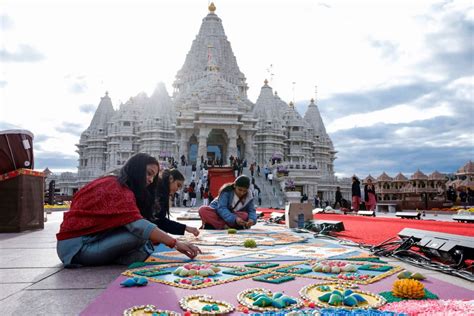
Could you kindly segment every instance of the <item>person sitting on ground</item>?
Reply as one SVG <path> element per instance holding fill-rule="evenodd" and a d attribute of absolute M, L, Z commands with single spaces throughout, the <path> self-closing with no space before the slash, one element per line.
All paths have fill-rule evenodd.
<path fill-rule="evenodd" d="M 240 175 L 233 183 L 224 184 L 219 191 L 218 197 L 211 202 L 209 206 L 203 206 L 198 210 L 205 229 L 225 229 L 229 227 L 241 229 L 249 228 L 256 224 L 257 218 L 253 195 L 249 190 L 250 184 L 250 178 L 244 175 Z"/>
<path fill-rule="evenodd" d="M 154 245 L 161 243 L 175 249 L 191 258 L 195 257 L 201 252 L 199 248 L 189 243 L 178 241 L 161 230 L 154 224 L 143 218 L 142 214 L 151 215 L 155 206 L 155 195 L 159 170 L 159 164 L 155 158 L 143 153 L 139 153 L 131 157 L 120 171 L 119 176 L 106 176 L 95 180 L 85 186 L 75 194 L 69 211 L 64 214 L 64 218 L 57 236 L 57 254 L 66 267 L 91 266 L 111 264 L 128 264 L 139 261 L 144 261 L 154 250 Z"/>
<path fill-rule="evenodd" d="M 153 217 L 147 219 L 156 224 L 158 228 L 168 233 L 176 235 L 184 235 L 185 231 L 197 236 L 199 235 L 199 231 L 197 228 L 185 225 L 170 219 L 170 205 L 169 203 L 170 197 L 174 197 L 175 193 L 183 187 L 184 177 L 180 171 L 176 169 L 172 169 L 168 170 L 164 170 L 158 180 L 156 195 L 158 208 Z"/>

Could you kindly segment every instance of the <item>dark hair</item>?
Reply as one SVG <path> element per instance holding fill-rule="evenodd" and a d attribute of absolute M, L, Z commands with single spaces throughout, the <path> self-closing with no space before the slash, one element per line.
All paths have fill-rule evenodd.
<path fill-rule="evenodd" d="M 137 205 L 140 210 L 141 215 L 146 218 L 150 218 L 152 216 L 155 202 L 155 194 L 158 180 L 156 179 L 159 177 L 155 177 L 152 183 L 147 187 L 146 179 L 147 165 L 153 164 L 158 166 L 158 172 L 159 170 L 159 162 L 153 157 L 144 153 L 138 153 L 130 158 L 121 169 L 118 178 L 119 184 L 126 186 L 134 193 Z"/>
<path fill-rule="evenodd" d="M 156 193 L 156 197 L 158 201 L 159 212 L 164 212 L 169 219 L 170 214 L 169 207 L 169 202 L 170 186 L 169 182 L 171 177 L 176 181 L 184 181 L 185 179 L 181 172 L 176 169 L 167 169 L 162 172 L 161 176 L 158 180 L 157 190 Z"/>
<path fill-rule="evenodd" d="M 220 187 L 218 194 L 219 195 L 223 192 L 233 191 L 234 190 L 236 186 L 243 187 L 248 189 L 250 187 L 248 187 L 250 180 L 247 176 L 241 175 L 233 182 L 230 183 L 226 183 Z M 240 183 L 241 185 L 238 184 Z"/>
<path fill-rule="evenodd" d="M 234 184 L 235 186 L 240 187 L 247 188 L 247 190 L 250 186 L 251 181 L 250 178 L 244 175 L 241 175 L 235 179 Z"/>
<path fill-rule="evenodd" d="M 226 183 L 222 185 L 218 192 L 218 196 L 223 192 L 233 191 L 235 187 L 234 188 L 234 183 L 232 182 L 228 182 L 230 183 Z"/>

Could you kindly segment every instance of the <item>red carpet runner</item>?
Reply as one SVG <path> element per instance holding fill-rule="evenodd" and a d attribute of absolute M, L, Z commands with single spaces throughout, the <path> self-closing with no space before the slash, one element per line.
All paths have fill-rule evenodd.
<path fill-rule="evenodd" d="M 345 231 L 334 234 L 338 237 L 351 240 L 355 242 L 376 245 L 392 237 L 397 237 L 399 232 L 405 228 L 410 228 L 459 235 L 470 236 L 474 236 L 474 225 L 465 223 L 419 220 L 392 218 L 377 218 L 361 216 L 324 214 L 317 214 L 314 219 L 323 220 L 335 220 L 344 222 Z"/>
<path fill-rule="evenodd" d="M 344 223 L 345 231 L 332 234 L 338 237 L 360 243 L 375 245 L 380 243 L 392 237 L 397 237 L 399 232 L 405 228 L 410 228 L 459 235 L 470 236 L 474 236 L 474 224 L 452 222 L 425 220 L 417 220 L 393 218 L 377 218 L 361 216 L 347 215 L 323 214 L 317 214 L 313 217 L 318 220 L 328 220 L 341 221 Z M 256 209 L 263 212 L 266 219 L 273 212 L 279 212 L 284 213 L 284 210 L 278 210 L 262 208 Z"/>

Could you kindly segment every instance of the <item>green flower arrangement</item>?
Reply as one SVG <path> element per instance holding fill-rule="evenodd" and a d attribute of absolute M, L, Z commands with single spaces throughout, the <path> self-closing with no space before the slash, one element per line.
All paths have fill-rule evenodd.
<path fill-rule="evenodd" d="M 253 239 L 246 239 L 244 242 L 244 247 L 249 248 L 256 248 L 257 246 L 257 244 L 255 240 Z"/>

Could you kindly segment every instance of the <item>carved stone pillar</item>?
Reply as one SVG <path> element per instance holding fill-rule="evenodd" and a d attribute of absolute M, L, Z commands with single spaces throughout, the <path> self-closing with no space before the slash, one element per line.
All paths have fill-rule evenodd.
<path fill-rule="evenodd" d="M 248 133 L 247 132 L 245 143 L 245 157 L 248 163 L 250 164 L 254 162 L 255 161 L 253 145 L 253 139 L 252 134 Z"/>
<path fill-rule="evenodd" d="M 188 144 L 187 137 L 186 133 L 182 131 L 179 143 L 179 155 L 178 159 L 180 160 L 182 155 L 184 155 L 187 161 L 188 159 Z"/>
<path fill-rule="evenodd" d="M 226 131 L 229 139 L 228 149 L 227 152 L 228 157 L 226 158 L 230 158 L 230 156 L 233 156 L 235 159 L 237 156 L 237 134 L 235 128 L 233 128 L 231 129 Z"/>
<path fill-rule="evenodd" d="M 207 140 L 209 132 L 208 131 L 206 128 L 201 128 L 200 131 L 198 139 L 198 146 L 197 159 L 197 163 L 200 164 L 201 160 L 201 156 L 203 156 L 205 161 L 207 160 Z"/>

